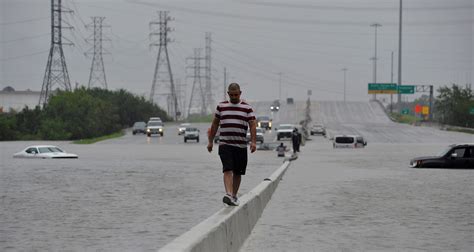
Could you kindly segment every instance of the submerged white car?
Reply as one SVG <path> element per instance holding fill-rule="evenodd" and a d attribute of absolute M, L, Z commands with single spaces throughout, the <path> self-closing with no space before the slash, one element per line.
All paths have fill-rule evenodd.
<path fill-rule="evenodd" d="M 78 158 L 78 155 L 64 152 L 63 150 L 56 146 L 48 145 L 37 145 L 35 146 L 30 146 L 19 152 L 14 154 L 13 157 L 16 158 L 37 158 L 48 159 L 69 158 Z"/>

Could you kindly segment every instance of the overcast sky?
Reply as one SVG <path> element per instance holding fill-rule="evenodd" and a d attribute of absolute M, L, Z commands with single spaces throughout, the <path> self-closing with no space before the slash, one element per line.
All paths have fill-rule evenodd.
<path fill-rule="evenodd" d="M 213 92 L 221 100 L 223 95 L 223 68 L 228 68 L 228 82 L 234 81 L 242 84 L 243 98 L 250 100 L 273 100 L 279 97 L 279 72 L 282 73 L 282 98 L 293 97 L 299 100 L 306 99 L 307 90 L 312 90 L 312 100 L 343 100 L 343 68 L 347 68 L 347 100 L 366 101 L 371 97 L 367 93 L 367 83 L 373 82 L 373 62 L 369 59 L 374 56 L 375 28 L 369 25 L 376 22 L 383 25 L 377 29 L 378 47 L 377 82 L 391 82 L 391 52 L 394 51 L 394 69 L 393 82 L 397 82 L 399 0 L 328 0 L 324 1 L 250 0 L 109 0 L 63 0 L 63 5 L 75 14 L 64 14 L 64 20 L 74 27 L 72 31 L 64 30 L 64 37 L 74 43 L 75 47 L 63 46 L 72 86 L 77 82 L 87 86 L 92 58 L 86 58 L 83 54 L 93 46 L 84 42 L 93 32 L 84 28 L 84 24 L 90 24 L 92 16 L 103 16 L 109 28 L 104 28 L 103 33 L 112 42 L 104 42 L 103 46 L 110 54 L 103 56 L 109 89 L 124 88 L 134 93 L 148 97 L 151 89 L 157 54 L 156 48 L 149 50 L 149 22 L 158 19 L 157 10 L 167 10 L 174 19 L 168 25 L 175 30 L 169 34 L 172 41 L 168 47 L 173 74 L 178 83 L 187 85 L 185 89 L 189 100 L 193 79 L 185 76 L 192 75 L 192 71 L 186 72 L 187 57 L 193 57 L 193 49 L 205 47 L 205 32 L 212 32 L 212 56 Z M 453 83 L 465 84 L 472 83 L 473 61 L 473 0 L 405 0 L 403 16 L 402 84 L 433 84 L 435 88 Z M 50 44 L 50 0 L 1 0 L 0 22 L 1 68 L 0 89 L 10 85 L 17 90 L 41 90 Z M 155 93 L 167 93 L 166 86 L 162 84 Z"/>

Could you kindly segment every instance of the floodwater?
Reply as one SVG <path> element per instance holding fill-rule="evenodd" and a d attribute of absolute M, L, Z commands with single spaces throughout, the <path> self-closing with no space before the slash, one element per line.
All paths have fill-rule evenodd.
<path fill-rule="evenodd" d="M 240 251 L 258 252 L 265 251 L 435 251 L 474 251 L 474 170 L 440 169 L 413 169 L 408 166 L 409 160 L 416 156 L 423 156 L 436 154 L 446 147 L 447 143 L 427 144 L 419 143 L 397 144 L 369 143 L 364 149 L 333 149 L 328 141 L 320 137 L 313 137 L 313 141 L 307 143 L 296 161 L 292 163 L 246 242 Z"/>
<path fill-rule="evenodd" d="M 177 136 L 176 126 L 166 126 L 164 138 L 128 134 L 124 137 L 88 145 L 78 145 L 65 142 L 1 142 L 0 181 L 0 251 L 155 251 L 222 208 L 222 197 L 224 193 L 220 160 L 217 154 L 217 145 L 210 155 L 206 148 L 207 141 L 205 135 L 207 124 L 201 124 L 201 143 L 189 142 L 185 144 L 182 136 Z M 243 177 L 240 192 L 243 194 L 249 191 L 277 169 L 282 163 L 282 159 L 277 158 L 274 151 L 261 151 L 250 155 L 247 175 Z M 78 160 L 13 159 L 12 154 L 30 145 L 39 143 L 44 144 L 48 143 L 60 146 L 66 151 L 80 155 Z"/>
<path fill-rule="evenodd" d="M 378 105 L 373 103 L 351 103 L 321 102 L 311 104 L 313 123 L 322 122 L 327 126 L 329 135 L 342 134 L 362 134 L 368 141 L 368 147 L 361 149 L 333 149 L 329 139 L 316 136 L 303 147 L 298 159 L 292 163 L 246 243 L 242 251 L 436 251 L 474 251 L 474 170 L 424 169 L 407 168 L 411 157 L 437 154 L 452 142 L 474 142 L 474 135 L 392 123 Z M 32 144 L 47 142 L 0 142 L 0 251 L 155 251 L 222 208 L 223 187 L 220 161 L 217 154 L 217 146 L 212 154 L 207 153 L 205 134 L 208 124 L 201 124 L 201 143 L 184 142 L 182 136 L 177 136 L 176 125 L 166 125 L 164 137 L 150 137 L 128 134 L 124 137 L 89 145 L 77 145 L 66 142 L 52 142 L 68 151 L 80 155 L 78 160 L 37 160 L 13 159 L 12 154 Z M 246 193 L 275 171 L 282 163 L 274 151 L 258 151 L 249 157 L 249 164 L 240 192 Z M 303 102 L 281 107 L 278 113 L 270 113 L 276 128 L 279 123 L 294 123 L 302 120 L 305 106 Z M 258 115 L 268 115 L 268 103 L 254 103 Z M 265 141 L 275 141 L 275 131 L 266 133 Z"/>

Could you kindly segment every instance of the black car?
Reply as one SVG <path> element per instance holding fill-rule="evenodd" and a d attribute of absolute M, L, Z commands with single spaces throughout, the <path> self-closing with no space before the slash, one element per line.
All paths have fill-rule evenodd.
<path fill-rule="evenodd" d="M 133 135 L 138 134 L 136 133 L 141 133 L 146 134 L 146 128 L 147 124 L 144 122 L 135 122 L 132 128 L 132 131 Z"/>
<path fill-rule="evenodd" d="M 469 143 L 465 144 L 456 144 L 450 145 L 443 151 L 439 155 L 435 156 L 423 157 L 419 157 L 415 158 L 410 161 L 410 166 L 414 168 L 474 168 L 474 143 Z"/>

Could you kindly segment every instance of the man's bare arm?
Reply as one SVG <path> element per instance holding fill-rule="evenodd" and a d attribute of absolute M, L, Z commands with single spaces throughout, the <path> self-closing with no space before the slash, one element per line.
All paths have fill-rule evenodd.
<path fill-rule="evenodd" d="M 251 153 L 255 152 L 256 150 L 256 120 L 251 120 L 250 122 L 249 120 L 250 132 L 251 138 L 250 149 Z"/>
<path fill-rule="evenodd" d="M 220 120 L 218 118 L 214 117 L 213 122 L 212 120 L 210 135 L 209 133 L 208 140 L 209 142 L 213 142 L 213 140 L 217 132 L 219 125 Z"/>

